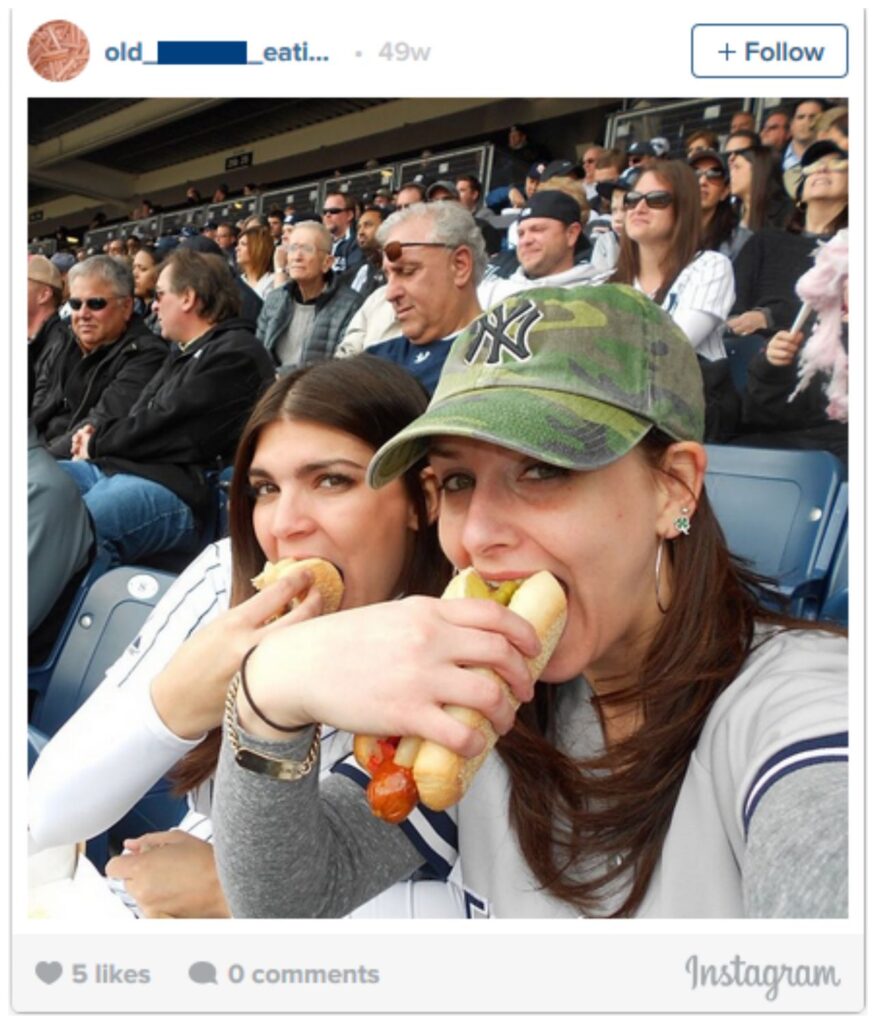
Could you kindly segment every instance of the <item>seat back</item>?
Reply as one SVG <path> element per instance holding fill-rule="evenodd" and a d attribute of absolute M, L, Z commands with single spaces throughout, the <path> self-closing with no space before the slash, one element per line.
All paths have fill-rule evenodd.
<path fill-rule="evenodd" d="M 112 665 L 136 636 L 149 613 L 175 577 L 171 574 L 135 566 L 115 568 L 96 579 L 80 602 L 31 716 L 31 724 L 50 737 L 89 696 Z"/>
<path fill-rule="evenodd" d="M 111 565 L 109 554 L 98 546 L 97 551 L 66 611 L 64 619 L 53 642 L 51 649 L 43 662 L 37 665 L 29 665 L 28 674 L 28 687 L 32 699 L 37 699 L 44 691 L 52 674 L 69 635 L 76 621 L 82 604 L 96 580 L 108 571 Z"/>
<path fill-rule="evenodd" d="M 824 591 L 827 572 L 839 535 L 833 510 L 843 486 L 844 470 L 841 462 L 828 452 L 779 450 L 708 445 L 707 491 L 732 553 L 746 560 L 754 570 L 775 580 L 780 593 L 790 599 L 792 613 L 814 618 L 818 611 Z"/>
<path fill-rule="evenodd" d="M 817 617 L 848 626 L 848 532 L 847 509 L 848 502 L 847 485 L 843 484 L 836 505 L 836 510 L 833 518 L 838 525 L 839 535 L 833 551 L 833 557 L 827 571 L 824 599 Z"/>

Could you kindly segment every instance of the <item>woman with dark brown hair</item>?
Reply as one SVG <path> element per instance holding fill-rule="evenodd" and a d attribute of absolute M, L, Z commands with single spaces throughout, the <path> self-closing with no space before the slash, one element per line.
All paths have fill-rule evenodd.
<path fill-rule="evenodd" d="M 217 775 L 216 852 L 220 877 L 234 916 L 339 916 L 422 864 L 423 854 L 405 832 L 371 816 L 355 770 L 319 780 L 307 767 L 319 742 L 318 723 L 375 735 L 423 736 L 469 758 L 483 750 L 483 736 L 447 711 L 447 704 L 478 709 L 502 737 L 455 810 L 460 854 L 449 877 L 478 916 L 810 917 L 846 915 L 847 656 L 845 638 L 764 608 L 757 578 L 735 563 L 705 496 L 702 382 L 692 347 L 664 311 L 627 286 L 603 286 L 535 290 L 507 298 L 470 325 L 454 343 L 428 411 L 377 452 L 368 477 L 379 488 L 428 453 L 427 485 L 439 496 L 439 536 L 451 562 L 498 583 L 549 570 L 567 592 L 567 619 L 560 641 L 534 687 L 524 660 L 538 654 L 539 640 L 529 623 L 492 601 L 411 599 L 322 617 L 262 640 L 232 684 Z M 517 717 L 502 687 L 470 666 L 492 668 L 524 705 Z M 495 326 L 515 324 L 513 339 Z"/>
<path fill-rule="evenodd" d="M 230 540 L 211 545 L 173 584 L 126 653 L 110 670 L 99 689 L 48 744 L 31 774 L 30 840 L 41 848 L 94 835 L 108 829 L 174 764 L 178 789 L 188 793 L 191 813 L 180 829 L 127 841 L 128 855 L 111 859 L 106 873 L 124 880 L 146 916 L 218 916 L 224 905 L 213 868 L 208 819 L 225 690 L 244 653 L 267 635 L 320 614 L 320 600 L 307 573 L 299 570 L 256 595 L 252 582 L 267 560 L 320 556 L 336 564 L 345 581 L 342 609 L 413 593 L 440 593 L 450 569 L 440 550 L 416 466 L 388 492 L 372 492 L 365 483 L 366 465 L 378 447 L 426 408 L 426 393 L 406 372 L 382 360 L 363 356 L 302 369 L 275 383 L 256 405 L 238 445 L 230 494 Z M 326 767 L 349 749 L 349 738 L 336 734 L 323 760 Z M 294 611 L 286 610 L 296 594 L 305 598 Z"/>
<path fill-rule="evenodd" d="M 731 192 L 739 206 L 739 220 L 741 225 L 753 232 L 769 226 L 781 229 L 786 227 L 793 213 L 794 207 L 783 185 L 779 164 L 774 149 L 752 142 L 745 136 L 733 135 L 728 139 L 724 154 L 728 162 Z"/>

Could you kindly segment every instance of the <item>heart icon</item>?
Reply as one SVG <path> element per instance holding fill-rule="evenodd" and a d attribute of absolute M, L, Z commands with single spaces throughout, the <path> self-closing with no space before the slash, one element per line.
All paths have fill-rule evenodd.
<path fill-rule="evenodd" d="M 46 984 L 52 984 L 60 978 L 63 972 L 62 964 L 54 961 L 50 962 L 40 961 L 35 965 L 35 972 L 38 978 Z"/>

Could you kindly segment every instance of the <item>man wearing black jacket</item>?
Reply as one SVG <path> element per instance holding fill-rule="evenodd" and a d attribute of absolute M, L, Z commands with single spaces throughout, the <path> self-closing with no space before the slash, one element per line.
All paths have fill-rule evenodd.
<path fill-rule="evenodd" d="M 32 419 L 52 455 L 60 459 L 70 458 L 74 433 L 86 423 L 93 426 L 126 414 L 146 384 L 161 365 L 167 353 L 167 346 L 148 329 L 140 318 L 133 315 L 133 277 L 125 261 L 100 254 L 70 268 L 69 278 L 72 336 L 60 339 L 50 358 L 40 361 L 32 405 Z"/>
<path fill-rule="evenodd" d="M 73 461 L 61 463 L 77 482 L 95 522 L 99 540 L 119 563 L 133 562 L 166 551 L 193 552 L 211 505 L 211 493 L 204 471 L 223 466 L 231 459 L 241 430 L 261 390 L 274 376 L 272 359 L 252 334 L 249 323 L 239 318 L 239 297 L 224 258 L 179 248 L 166 259 L 157 283 L 155 306 L 164 337 L 173 343 L 166 359 L 125 416 L 78 430 L 73 440 Z"/>
<path fill-rule="evenodd" d="M 62 280 L 58 268 L 43 255 L 32 255 L 28 262 L 27 306 L 28 318 L 28 400 L 30 409 L 37 379 L 42 371 L 53 362 L 70 342 L 70 334 L 67 326 L 61 319 L 58 313 L 62 298 Z"/>

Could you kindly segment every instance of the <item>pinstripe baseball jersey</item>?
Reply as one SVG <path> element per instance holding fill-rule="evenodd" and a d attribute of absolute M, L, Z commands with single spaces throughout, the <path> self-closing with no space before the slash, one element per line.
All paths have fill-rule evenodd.
<path fill-rule="evenodd" d="M 723 339 L 726 318 L 735 300 L 735 285 L 731 261 L 719 252 L 703 251 L 682 270 L 670 287 L 664 300 L 662 306 L 684 330 L 684 314 L 695 313 L 706 314 L 716 321 L 711 332 L 695 346 L 697 354 L 710 361 L 727 357 Z M 642 290 L 636 282 L 636 287 Z"/>

